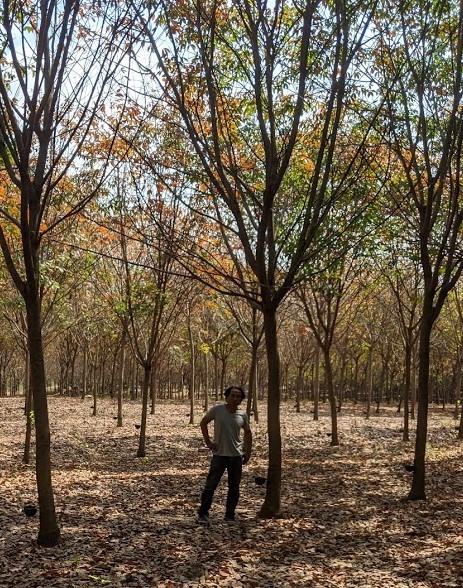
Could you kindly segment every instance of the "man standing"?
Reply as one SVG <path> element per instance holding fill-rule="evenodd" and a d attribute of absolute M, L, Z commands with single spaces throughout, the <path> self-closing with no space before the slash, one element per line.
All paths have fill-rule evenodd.
<path fill-rule="evenodd" d="M 242 473 L 242 465 L 247 463 L 250 459 L 252 447 L 252 436 L 248 417 L 245 411 L 237 409 L 246 395 L 240 386 L 230 386 L 224 391 L 225 403 L 214 405 L 201 420 L 200 427 L 206 445 L 213 453 L 209 471 L 201 498 L 201 503 L 198 513 L 198 523 L 207 524 L 214 493 L 220 481 L 225 470 L 227 470 L 228 478 L 228 490 L 225 515 L 225 520 L 232 523 L 235 519 L 235 511 L 239 498 L 239 489 Z M 211 442 L 207 425 L 214 420 L 214 438 Z M 242 441 L 240 435 L 241 428 L 244 432 Z"/>

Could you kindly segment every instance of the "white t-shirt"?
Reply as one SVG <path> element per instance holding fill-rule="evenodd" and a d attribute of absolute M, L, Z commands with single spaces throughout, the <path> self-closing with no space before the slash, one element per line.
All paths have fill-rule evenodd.
<path fill-rule="evenodd" d="M 243 456 L 243 443 L 240 437 L 240 430 L 249 427 L 249 422 L 248 417 L 245 411 L 239 409 L 234 413 L 230 413 L 227 409 L 225 404 L 218 404 L 211 407 L 207 414 L 214 420 L 214 441 L 218 447 L 215 455 L 231 457 L 239 456 Z"/>

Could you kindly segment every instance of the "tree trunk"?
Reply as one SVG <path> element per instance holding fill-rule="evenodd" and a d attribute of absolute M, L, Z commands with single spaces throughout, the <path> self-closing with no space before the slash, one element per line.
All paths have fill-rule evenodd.
<path fill-rule="evenodd" d="M 314 413 L 313 420 L 318 422 L 319 416 L 319 408 L 320 386 L 320 349 L 318 343 L 317 343 L 315 351 L 314 366 L 313 392 L 314 394 Z"/>
<path fill-rule="evenodd" d="M 257 349 L 255 345 L 253 345 L 251 351 L 251 362 L 249 372 L 249 382 L 248 391 L 247 406 L 246 411 L 249 417 L 252 411 L 253 405 L 253 401 L 256 395 L 257 373 Z"/>
<path fill-rule="evenodd" d="M 221 358 L 220 382 L 219 387 L 220 392 L 223 396 L 224 391 L 226 387 L 225 383 L 226 373 L 226 360 L 223 358 Z"/>
<path fill-rule="evenodd" d="M 78 350 L 77 345 L 74 350 L 73 350 L 71 362 L 70 382 L 71 396 L 75 396 L 75 368 L 77 357 L 77 352 Z"/>
<path fill-rule="evenodd" d="M 188 330 L 190 353 L 190 375 L 189 392 L 190 406 L 189 423 L 190 425 L 194 424 L 195 388 L 196 367 L 195 356 L 195 348 L 193 335 L 191 325 L 191 315 L 189 312 L 188 317 Z"/>
<path fill-rule="evenodd" d="M 259 417 L 258 396 L 258 387 L 259 383 L 258 370 L 258 365 L 259 363 L 258 358 L 256 355 L 255 372 L 254 387 L 252 395 L 252 410 L 254 417 L 255 424 L 259 422 Z"/>
<path fill-rule="evenodd" d="M 411 397 L 410 416 L 411 420 L 415 420 L 416 416 L 415 414 L 416 404 L 416 392 L 417 394 L 416 385 L 417 376 L 416 359 L 416 343 L 413 347 L 412 355 L 411 376 Z"/>
<path fill-rule="evenodd" d="M 32 393 L 30 377 L 30 366 L 29 355 L 27 351 L 26 356 L 26 365 L 25 384 L 26 388 L 25 391 L 26 399 L 25 403 L 26 423 L 25 443 L 24 447 L 23 462 L 25 464 L 30 464 L 30 448 L 31 444 L 32 422 L 33 421 L 31 412 L 32 406 Z"/>
<path fill-rule="evenodd" d="M 281 478 L 282 462 L 280 416 L 280 361 L 278 349 L 276 314 L 276 309 L 264 310 L 264 324 L 265 342 L 268 365 L 268 441 L 269 457 L 265 500 L 257 516 L 263 518 L 273 518 L 279 514 L 281 505 Z"/>
<path fill-rule="evenodd" d="M 86 340 L 84 338 L 83 347 L 83 357 L 82 380 L 82 388 L 81 399 L 84 400 L 87 394 L 88 367 L 88 345 Z"/>
<path fill-rule="evenodd" d="M 334 392 L 333 379 L 333 372 L 329 350 L 325 350 L 324 355 L 326 378 L 326 385 L 328 390 L 328 394 L 330 406 L 331 424 L 331 446 L 339 446 L 338 426 L 337 415 L 337 406 L 336 397 Z"/>
<path fill-rule="evenodd" d="M 462 369 L 462 346 L 461 341 L 458 348 L 457 360 L 456 365 L 455 393 L 454 414 L 454 419 L 458 421 L 459 415 L 459 400 L 461 403 L 462 397 L 462 391 L 461 393 L 463 376 Z"/>
<path fill-rule="evenodd" d="M 46 382 L 41 325 L 40 303 L 36 289 L 32 288 L 32 292 L 26 292 L 26 307 L 31 381 L 34 415 L 36 442 L 36 472 L 40 521 L 38 540 L 39 545 L 50 547 L 58 544 L 60 540 L 60 532 L 56 516 L 52 484 L 50 450 L 50 432 L 46 388 Z"/>
<path fill-rule="evenodd" d="M 114 351 L 112 360 L 110 376 L 109 389 L 109 395 L 111 399 L 114 399 L 115 393 L 116 382 L 117 374 L 117 360 L 119 355 L 119 351 L 116 346 Z"/>
<path fill-rule="evenodd" d="M 403 399 L 404 405 L 404 420 L 403 441 L 408 443 L 409 439 L 409 420 L 410 400 L 411 378 L 411 372 L 412 350 L 411 344 L 407 342 L 405 346 L 405 382 Z"/>
<path fill-rule="evenodd" d="M 460 418 L 458 432 L 457 438 L 459 439 L 463 439 L 463 401 L 462 404 L 460 414 Z"/>
<path fill-rule="evenodd" d="M 300 413 L 301 394 L 303 385 L 303 376 L 304 366 L 300 363 L 297 368 L 296 394 L 296 413 Z"/>
<path fill-rule="evenodd" d="M 142 408 L 141 421 L 139 441 L 139 447 L 137 453 L 137 457 L 146 457 L 146 429 L 147 421 L 148 401 L 151 377 L 152 366 L 150 362 L 149 364 L 144 365 L 144 374 L 142 392 Z"/>
<path fill-rule="evenodd" d="M 338 401 L 338 413 L 341 412 L 344 400 L 345 386 L 345 377 L 347 365 L 345 354 L 343 354 L 341 358 L 341 365 L 339 381 L 339 389 L 340 391 Z"/>
<path fill-rule="evenodd" d="M 426 312 L 426 303 L 425 301 L 420 330 L 419 353 L 418 380 L 418 409 L 415 448 L 413 480 L 410 492 L 408 496 L 408 500 L 426 500 L 425 483 L 425 458 L 427 437 L 428 421 L 429 391 L 429 371 L 430 349 L 430 341 L 432 329 L 432 321 L 429 317 L 431 312 Z"/>
<path fill-rule="evenodd" d="M 218 363 L 218 359 L 217 355 L 214 355 L 214 372 L 215 392 L 215 401 L 218 402 L 219 398 L 220 383 L 219 376 Z"/>
<path fill-rule="evenodd" d="M 127 330 L 124 324 L 121 338 L 119 362 L 117 380 L 117 403 L 118 407 L 117 420 L 117 427 L 122 427 L 123 424 L 122 419 L 122 405 L 123 395 L 124 373 L 125 366 L 126 348 L 126 344 Z"/>
<path fill-rule="evenodd" d="M 368 419 L 370 418 L 371 410 L 372 390 L 373 382 L 372 361 L 373 349 L 371 344 L 369 351 L 368 359 L 367 388 L 366 414 L 366 418 Z"/>
<path fill-rule="evenodd" d="M 209 408 L 209 352 L 208 350 L 205 354 L 205 380 L 204 401 L 204 412 L 207 412 Z"/>
<path fill-rule="evenodd" d="M 95 359 L 95 363 L 92 367 L 93 375 L 92 379 L 93 381 L 93 405 L 92 416 L 97 416 L 97 410 L 98 410 L 97 406 L 98 396 L 98 376 L 97 359 Z"/>
<path fill-rule="evenodd" d="M 156 402 L 158 382 L 159 375 L 158 372 L 158 367 L 159 361 L 157 355 L 153 360 L 152 367 L 152 371 L 150 387 L 151 409 L 151 415 L 154 415 L 156 410 Z"/>

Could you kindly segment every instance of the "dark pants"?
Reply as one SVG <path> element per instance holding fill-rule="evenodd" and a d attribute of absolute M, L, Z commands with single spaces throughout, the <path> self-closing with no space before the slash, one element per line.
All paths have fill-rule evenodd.
<path fill-rule="evenodd" d="M 201 505 L 198 512 L 199 516 L 208 515 L 212 502 L 214 493 L 220 481 L 225 470 L 227 470 L 228 478 L 228 490 L 225 517 L 234 518 L 235 511 L 239 498 L 239 489 L 242 473 L 242 456 L 232 457 L 214 455 L 212 458 L 209 471 L 201 498 Z"/>

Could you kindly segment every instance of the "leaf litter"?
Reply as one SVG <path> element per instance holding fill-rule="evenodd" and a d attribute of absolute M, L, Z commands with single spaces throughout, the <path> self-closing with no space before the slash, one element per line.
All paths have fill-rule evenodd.
<path fill-rule="evenodd" d="M 361 406 L 344 408 L 339 420 L 341 446 L 330 447 L 328 409 L 314 422 L 308 404 L 297 414 L 290 404 L 282 406 L 283 465 L 281 518 L 266 521 L 255 517 L 265 497 L 265 487 L 255 484 L 255 477 L 266 477 L 267 437 L 265 418 L 253 424 L 254 455 L 244 470 L 236 525 L 223 521 L 226 492 L 225 477 L 216 493 L 209 527 L 196 524 L 196 511 L 210 456 L 202 441 L 198 425 L 188 425 L 187 404 L 158 403 L 155 415 L 149 415 L 145 458 L 137 458 L 140 412 L 139 402 L 125 403 L 123 410 L 123 427 L 116 427 L 116 401 L 100 399 L 97 417 L 92 416 L 89 399 L 49 397 L 55 502 L 62 535 L 61 545 L 50 549 L 37 546 L 38 516 L 26 517 L 23 512 L 24 503 L 37 503 L 34 465 L 22 465 L 25 422 L 22 398 L 0 398 L 0 527 L 0 587 L 5 588 L 72 588 L 96 586 L 178 588 L 220 587 L 325 588 L 463 588 L 463 454 L 451 413 L 434 407 L 430 412 L 427 472 L 427 501 L 406 502 L 412 476 L 402 466 L 413 461 L 413 442 L 402 442 L 402 417 L 391 406 L 365 420 Z M 200 411 L 194 416 L 197 424 L 201 417 Z"/>

